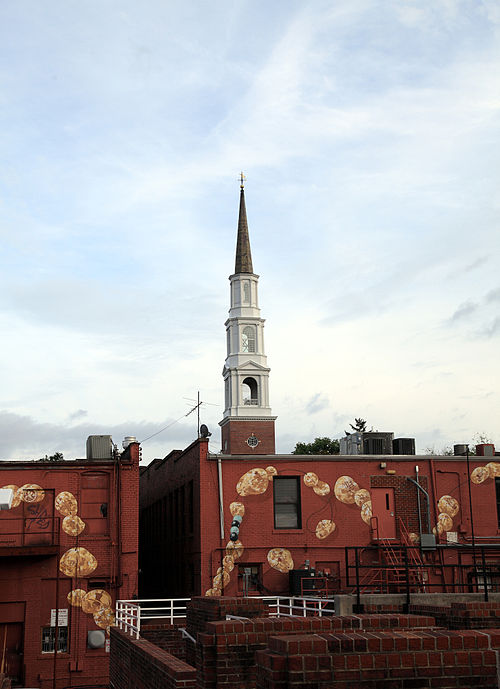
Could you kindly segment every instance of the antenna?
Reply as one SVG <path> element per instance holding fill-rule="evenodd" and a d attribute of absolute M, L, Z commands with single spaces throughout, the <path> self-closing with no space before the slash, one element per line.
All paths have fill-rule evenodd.
<path fill-rule="evenodd" d="M 200 428 L 200 409 L 202 404 L 213 406 L 220 406 L 220 405 L 212 403 L 205 402 L 200 399 L 200 393 L 198 390 L 196 400 L 191 398 L 184 397 L 187 401 L 192 402 L 196 402 L 195 406 L 190 410 L 186 416 L 197 410 L 197 437 L 208 437 L 212 433 L 208 433 L 208 436 L 202 434 L 202 429 L 204 425 L 208 432 L 208 429 L 204 424 Z"/>

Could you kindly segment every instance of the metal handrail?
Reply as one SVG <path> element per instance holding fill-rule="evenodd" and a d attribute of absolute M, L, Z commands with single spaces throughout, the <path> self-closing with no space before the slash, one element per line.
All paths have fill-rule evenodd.
<path fill-rule="evenodd" d="M 140 599 L 120 600 L 116 602 L 116 623 L 119 628 L 124 630 L 137 638 L 140 637 L 141 623 L 146 620 L 169 620 L 170 624 L 174 624 L 174 620 L 184 619 L 186 616 L 186 602 L 190 601 L 190 598 L 173 598 L 169 599 Z"/>
<path fill-rule="evenodd" d="M 146 620 L 168 620 L 173 625 L 175 620 L 186 619 L 187 604 L 191 598 L 172 598 L 170 599 L 142 599 L 120 600 L 116 601 L 116 625 L 130 635 L 138 639 L 140 635 L 142 623 Z M 250 598 L 263 600 L 270 609 L 269 617 L 297 617 L 335 615 L 334 600 L 329 598 L 282 596 L 253 596 Z"/>

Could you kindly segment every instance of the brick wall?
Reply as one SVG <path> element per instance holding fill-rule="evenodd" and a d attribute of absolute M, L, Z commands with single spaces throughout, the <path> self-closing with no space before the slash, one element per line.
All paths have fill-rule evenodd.
<path fill-rule="evenodd" d="M 445 689 L 465 687 L 497 688 L 497 651 L 500 641 L 500 630 L 488 634 L 475 631 L 459 631 L 392 630 L 368 633 L 363 632 L 270 637 L 268 648 L 257 653 L 257 689 L 307 688 L 312 689 L 374 689 L 419 689 L 434 687 Z"/>
<path fill-rule="evenodd" d="M 170 642 L 172 629 L 170 625 L 153 625 L 148 632 L 157 645 L 143 639 L 136 642 L 113 628 L 111 642 L 111 689 L 149 689 L 153 687 L 203 689 L 355 689 L 415 689 L 434 688 L 449 689 L 481 687 L 485 689 L 498 687 L 497 664 L 500 648 L 500 629 L 487 628 L 496 620 L 500 604 L 477 601 L 438 606 L 420 606 L 418 614 L 382 613 L 325 617 L 290 618 L 258 617 L 262 608 L 262 601 L 254 599 L 222 598 L 214 599 L 199 597 L 189 605 L 187 625 L 197 640 L 197 645 L 191 644 L 192 665 L 188 665 L 160 648 Z M 445 629 L 437 627 L 435 617 L 447 613 L 449 623 L 459 619 L 466 624 L 485 622 L 483 629 Z M 226 614 L 248 617 L 248 620 L 224 620 Z"/>
<path fill-rule="evenodd" d="M 395 476 L 382 475 L 378 476 L 370 476 L 370 488 L 394 488 L 395 514 L 396 518 L 401 518 L 406 527 L 407 531 L 419 533 L 417 489 L 405 476 L 393 475 Z M 427 524 L 427 512 L 426 499 L 422 493 L 420 503 L 420 518 L 424 530 L 426 530 Z M 424 490 L 428 491 L 428 485 L 427 477 L 423 476 L 420 480 L 420 484 Z M 399 536 L 400 525 L 396 520 L 396 529 Z M 432 528 L 433 522 L 429 527 Z"/>
<path fill-rule="evenodd" d="M 141 626 L 141 637 L 145 639 L 161 649 L 166 651 L 180 660 L 186 660 L 186 644 L 179 627 L 185 626 L 185 622 L 181 624 L 160 624 L 156 625 L 150 624 Z"/>
<path fill-rule="evenodd" d="M 429 617 L 405 615 L 359 615 L 342 617 L 274 618 L 257 618 L 247 621 L 219 621 L 206 623 L 205 633 L 199 633 L 196 657 L 196 665 L 198 672 L 198 686 L 202 689 L 217 689 L 221 687 L 238 687 L 242 689 L 253 689 L 257 686 L 258 666 L 261 661 L 260 651 L 267 651 L 271 637 L 286 635 L 293 639 L 302 634 L 315 634 L 348 633 L 352 639 L 355 634 L 372 635 L 380 630 L 399 629 L 431 629 L 435 619 Z M 313 685 L 307 684 L 306 686 L 312 689 Z"/>
<path fill-rule="evenodd" d="M 68 653 L 56 655 L 56 674 L 59 688 L 75 684 L 105 684 L 108 678 L 109 656 L 104 649 L 92 649 L 87 647 L 87 631 L 99 629 L 92 614 L 86 614 L 80 606 L 69 605 L 67 596 L 71 590 L 101 588 L 111 595 L 113 608 L 116 599 L 130 599 L 137 592 L 139 445 L 133 442 L 118 460 L 82 460 L 51 462 L 1 462 L 0 485 L 38 484 L 44 491 L 43 501 L 36 503 L 21 502 L 10 510 L 1 511 L 0 519 L 0 537 L 3 555 L 15 555 L 3 558 L 0 570 L 0 621 L 22 625 L 21 636 L 22 662 L 25 666 L 24 683 L 30 687 L 52 688 L 54 667 L 53 654 L 41 652 L 42 628 L 51 626 L 51 611 L 56 608 L 68 610 Z M 66 574 L 58 568 L 64 553 L 75 547 L 84 547 L 96 558 L 97 566 L 93 571 L 77 579 Z M 56 508 L 55 498 L 62 491 L 70 492 L 76 500 L 78 514 L 86 524 L 84 530 L 76 536 L 63 528 L 64 515 Z M 25 518 L 31 526 L 26 533 L 26 541 L 11 554 L 6 546 L 14 525 L 23 523 Z M 47 552 L 32 552 L 40 537 L 51 538 L 54 530 L 56 547 L 48 546 Z"/>
<path fill-rule="evenodd" d="M 221 430 L 223 454 L 234 455 L 242 454 L 271 455 L 275 454 L 275 424 L 274 420 L 265 420 L 261 419 L 251 420 L 247 420 L 229 419 L 228 421 L 224 421 Z M 247 439 L 254 434 L 259 441 L 258 445 L 251 449 L 247 443 Z"/>
<path fill-rule="evenodd" d="M 145 639 L 134 640 L 116 628 L 111 628 L 110 680 L 110 689 L 196 689 L 196 670 L 174 656 Z"/>
<path fill-rule="evenodd" d="M 495 601 L 489 602 L 474 601 L 466 602 L 457 602 L 453 601 L 449 604 L 434 605 L 414 604 L 410 606 L 409 613 L 433 616 L 438 625 L 452 630 L 467 629 L 493 629 L 500 628 L 500 602 Z M 365 606 L 366 612 L 396 612 L 402 610 L 402 605 L 395 604 L 390 606 L 370 604 Z"/>

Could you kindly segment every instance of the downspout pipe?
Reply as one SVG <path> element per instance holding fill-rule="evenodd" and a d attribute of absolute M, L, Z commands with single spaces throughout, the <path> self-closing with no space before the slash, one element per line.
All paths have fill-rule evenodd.
<path fill-rule="evenodd" d="M 223 500 L 223 488 L 222 465 L 220 454 L 217 458 L 218 484 L 219 494 L 219 501 L 220 523 L 220 535 L 221 541 L 225 541 L 224 523 Z"/>
<path fill-rule="evenodd" d="M 414 484 L 418 489 L 424 493 L 427 499 L 427 513 L 428 525 L 428 529 L 430 529 L 431 522 L 430 507 L 430 498 L 428 493 L 417 481 L 410 477 L 406 477 L 406 481 L 407 480 Z"/>
<path fill-rule="evenodd" d="M 422 528 L 421 509 L 420 492 L 418 489 L 417 494 L 417 505 L 418 513 L 419 533 L 420 538 L 422 535 Z M 420 487 L 419 480 L 419 469 L 418 465 L 415 465 L 416 478 L 416 482 Z M 430 528 L 430 525 L 427 527 Z"/>

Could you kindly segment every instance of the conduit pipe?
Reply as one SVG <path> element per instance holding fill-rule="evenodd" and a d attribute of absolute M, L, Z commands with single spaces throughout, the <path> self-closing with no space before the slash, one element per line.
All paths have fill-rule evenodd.
<path fill-rule="evenodd" d="M 223 499 L 223 492 L 222 469 L 222 465 L 220 455 L 217 458 L 218 483 L 219 495 L 219 501 L 220 523 L 220 537 L 223 542 L 225 540 L 224 525 Z"/>

